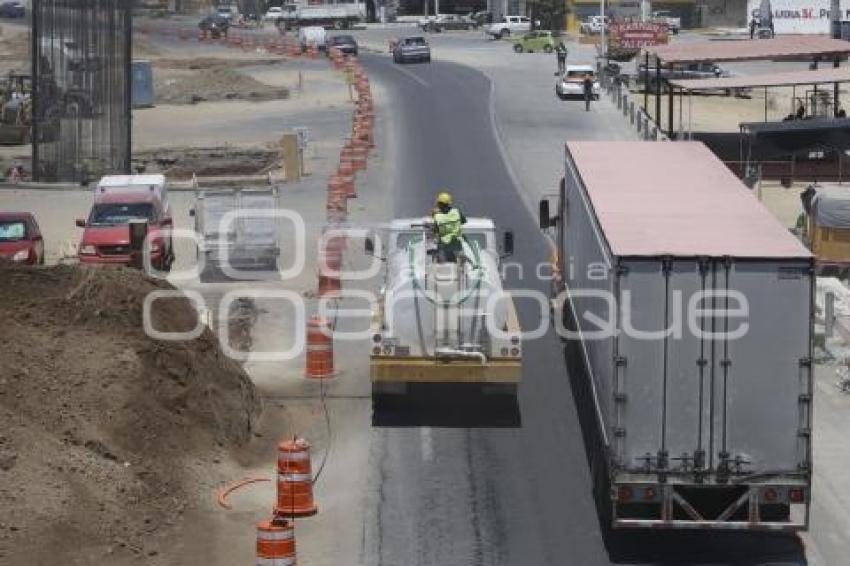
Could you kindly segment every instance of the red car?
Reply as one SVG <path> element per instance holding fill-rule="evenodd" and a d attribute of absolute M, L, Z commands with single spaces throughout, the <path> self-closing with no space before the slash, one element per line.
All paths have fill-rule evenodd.
<path fill-rule="evenodd" d="M 97 198 L 91 210 L 88 220 L 80 219 L 76 221 L 77 226 L 85 228 L 80 245 L 78 255 L 81 263 L 92 264 L 130 264 L 130 237 L 128 224 L 132 220 L 144 219 L 148 221 L 148 237 L 151 244 L 150 260 L 153 267 L 160 270 L 168 270 L 173 260 L 170 232 L 172 220 L 164 209 L 161 201 L 155 192 L 126 192 L 114 194 L 105 194 Z"/>
<path fill-rule="evenodd" d="M 33 214 L 20 212 L 6 213 L 0 212 L 0 257 L 9 259 L 15 262 L 33 265 L 44 263 L 44 249 L 43 238 Z"/>

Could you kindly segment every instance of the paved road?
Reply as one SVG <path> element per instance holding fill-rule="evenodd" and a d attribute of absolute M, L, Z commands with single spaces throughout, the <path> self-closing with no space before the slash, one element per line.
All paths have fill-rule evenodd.
<path fill-rule="evenodd" d="M 680 534 L 616 536 L 600 525 L 594 502 L 583 433 L 592 423 L 583 420 L 578 409 L 588 401 L 574 397 L 568 367 L 575 359 L 550 332 L 543 338 L 524 345 L 524 381 L 518 396 L 519 427 L 428 426 L 428 413 L 401 426 L 376 427 L 373 437 L 373 462 L 377 462 L 377 494 L 366 525 L 366 564 L 394 565 L 505 564 L 540 565 L 679 562 L 684 563 L 806 563 L 797 537 L 718 533 L 705 535 Z M 397 67 L 384 57 L 364 56 L 371 78 L 387 89 L 391 103 L 383 109 L 392 125 L 386 158 L 396 163 L 395 198 L 397 215 L 421 214 L 429 209 L 436 190 L 449 187 L 469 214 L 492 216 L 500 227 L 516 232 L 516 259 L 530 276 L 536 264 L 545 261 L 547 247 L 507 169 L 493 130 L 489 107 L 490 80 L 476 70 L 450 63 Z M 564 115 L 565 136 L 586 138 L 586 115 L 578 110 Z M 519 302 L 519 313 L 524 328 L 536 327 L 540 317 L 533 303 Z M 512 273 L 507 286 L 545 291 L 546 283 Z M 478 425 L 479 410 L 460 409 L 461 425 Z"/>

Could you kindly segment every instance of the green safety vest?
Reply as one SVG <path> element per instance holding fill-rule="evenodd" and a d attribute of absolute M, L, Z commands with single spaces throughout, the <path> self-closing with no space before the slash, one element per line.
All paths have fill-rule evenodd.
<path fill-rule="evenodd" d="M 453 207 L 447 213 L 437 212 L 433 215 L 437 227 L 438 235 L 440 242 L 444 244 L 448 244 L 455 240 L 460 240 L 462 233 L 461 226 L 463 222 L 463 217 L 459 210 Z"/>

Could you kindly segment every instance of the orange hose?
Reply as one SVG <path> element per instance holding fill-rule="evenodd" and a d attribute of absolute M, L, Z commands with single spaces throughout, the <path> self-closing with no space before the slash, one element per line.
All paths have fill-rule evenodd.
<path fill-rule="evenodd" d="M 271 481 L 271 478 L 259 477 L 252 478 L 245 478 L 229 484 L 219 491 L 217 495 L 217 501 L 220 506 L 226 509 L 232 509 L 232 507 L 226 500 L 230 493 L 238 489 L 247 485 L 260 482 Z"/>

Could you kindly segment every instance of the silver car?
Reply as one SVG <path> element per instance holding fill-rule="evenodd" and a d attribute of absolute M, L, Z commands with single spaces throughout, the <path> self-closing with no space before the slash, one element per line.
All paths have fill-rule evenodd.
<path fill-rule="evenodd" d="M 395 63 L 422 62 L 431 62 L 431 56 L 430 47 L 424 37 L 417 36 L 402 38 L 395 47 L 393 51 L 393 59 Z"/>

